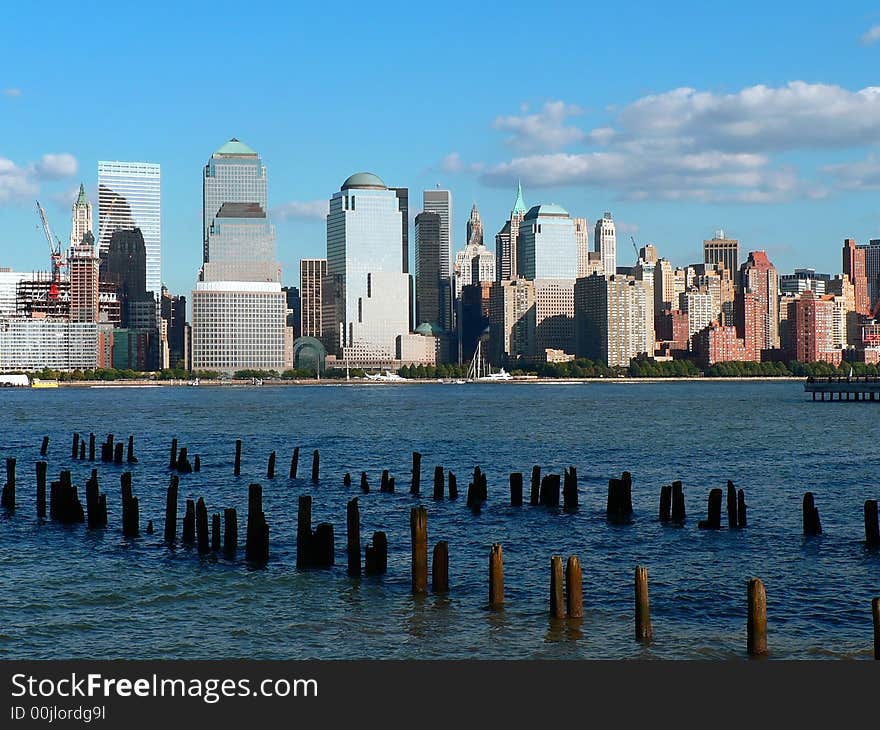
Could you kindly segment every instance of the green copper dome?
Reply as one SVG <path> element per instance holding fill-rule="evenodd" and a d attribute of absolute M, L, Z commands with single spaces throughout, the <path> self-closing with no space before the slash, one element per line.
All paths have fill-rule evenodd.
<path fill-rule="evenodd" d="M 442 332 L 442 328 L 436 323 L 431 323 L 425 322 L 415 328 L 414 333 L 423 336 L 439 336 Z"/>
<path fill-rule="evenodd" d="M 361 172 L 352 175 L 346 179 L 342 185 L 341 190 L 345 190 L 353 188 L 358 189 L 388 189 L 383 180 L 373 173 Z"/>
<path fill-rule="evenodd" d="M 218 149 L 214 154 L 225 155 L 256 155 L 257 153 L 247 145 L 243 143 L 236 138 L 232 138 Z"/>
<path fill-rule="evenodd" d="M 568 211 L 556 204 L 550 203 L 552 204 L 542 204 L 534 206 L 525 214 L 525 219 L 535 219 L 540 216 L 570 217 Z"/>

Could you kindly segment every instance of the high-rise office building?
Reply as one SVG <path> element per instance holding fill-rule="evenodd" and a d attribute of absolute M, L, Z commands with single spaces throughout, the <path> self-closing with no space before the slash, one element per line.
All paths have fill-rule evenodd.
<path fill-rule="evenodd" d="M 791 274 L 784 274 L 779 276 L 779 286 L 781 294 L 800 294 L 805 291 L 809 290 L 820 296 L 825 294 L 825 285 L 831 278 L 830 274 L 817 273 L 814 269 L 798 268 Z"/>
<path fill-rule="evenodd" d="M 98 222 L 98 251 L 106 251 L 115 230 L 139 228 L 142 232 L 146 248 L 147 290 L 152 291 L 157 298 L 161 290 L 161 172 L 159 164 L 140 162 L 98 161 Z"/>
<path fill-rule="evenodd" d="M 415 263 L 416 321 L 420 324 L 424 323 L 441 325 L 443 302 L 441 292 L 443 278 L 441 272 L 442 267 L 441 260 L 441 217 L 438 213 L 424 212 L 415 217 L 416 250 Z"/>
<path fill-rule="evenodd" d="M 323 289 L 323 326 L 328 352 L 344 357 L 352 364 L 381 364 L 396 358 L 396 337 L 409 331 L 409 276 L 402 271 L 402 214 L 398 197 L 378 176 L 370 173 L 356 173 L 345 180 L 339 192 L 333 193 L 327 218 L 327 275 Z"/>
<path fill-rule="evenodd" d="M 523 200 L 521 183 L 518 183 L 516 199 L 509 218 L 496 236 L 496 248 L 495 252 L 496 264 L 496 281 L 504 281 L 516 278 L 518 272 L 517 265 L 517 249 L 520 224 L 528 210 Z"/>
<path fill-rule="evenodd" d="M 87 232 L 93 234 L 93 210 L 91 202 L 89 201 L 85 191 L 84 185 L 81 183 L 77 197 L 72 206 L 72 211 L 71 232 L 69 244 L 71 247 L 82 242 L 84 236 Z"/>
<path fill-rule="evenodd" d="M 655 314 L 659 314 L 665 311 L 672 311 L 678 308 L 679 301 L 676 295 L 675 284 L 674 268 L 671 262 L 666 259 L 659 259 L 654 268 L 654 282 L 653 282 Z"/>
<path fill-rule="evenodd" d="M 534 205 L 524 217 L 519 230 L 519 241 L 517 257 L 518 275 L 530 280 L 541 279 L 569 279 L 573 280 L 577 277 L 578 257 L 578 246 L 574 222 L 566 210 L 555 204 Z"/>
<path fill-rule="evenodd" d="M 129 230 L 122 229 L 114 231 L 107 248 L 101 255 L 100 281 L 113 284 L 120 304 L 122 328 L 154 330 L 158 327 L 154 293 L 146 289 L 146 254 L 145 241 L 139 228 Z"/>
<path fill-rule="evenodd" d="M 99 259 L 94 250 L 94 237 L 91 232 L 87 231 L 79 242 L 71 246 L 69 260 L 70 292 L 70 321 L 76 323 L 88 322 L 93 323 L 99 320 Z"/>
<path fill-rule="evenodd" d="M 467 245 L 483 245 L 483 224 L 475 202 L 470 213 L 466 228 L 466 237 Z"/>
<path fill-rule="evenodd" d="M 726 238 L 723 230 L 718 230 L 712 239 L 707 239 L 703 241 L 704 258 L 704 264 L 723 264 L 726 269 L 731 272 L 735 272 L 739 271 L 739 240 Z"/>
<path fill-rule="evenodd" d="M 391 188 L 397 196 L 399 209 L 401 213 L 402 241 L 402 269 L 403 273 L 410 273 L 409 238 L 409 216 L 408 193 L 408 188 L 404 187 Z"/>
<path fill-rule="evenodd" d="M 327 259 L 302 259 L 300 263 L 300 337 L 312 337 L 323 342 L 324 333 L 322 313 L 324 280 L 327 274 Z"/>
<path fill-rule="evenodd" d="M 616 227 L 610 212 L 604 212 L 603 217 L 596 222 L 594 234 L 594 251 L 600 254 L 604 271 L 606 276 L 616 275 L 617 260 L 616 255 Z"/>
<path fill-rule="evenodd" d="M 451 191 L 439 188 L 423 191 L 423 211 L 437 213 L 441 218 L 440 230 L 441 252 L 441 275 L 447 278 L 450 274 L 452 252 L 454 248 L 454 227 Z"/>
<path fill-rule="evenodd" d="M 187 368 L 189 360 L 186 314 L 186 298 L 182 296 L 172 296 L 163 286 L 161 300 L 161 315 L 165 323 L 165 337 L 168 348 L 168 367 L 176 368 L 180 367 Z"/>
<path fill-rule="evenodd" d="M 880 299 L 880 239 L 873 239 L 867 244 L 858 245 L 858 249 L 864 251 L 865 267 L 865 275 L 867 280 L 868 298 L 868 307 L 872 310 L 877 304 Z"/>
<path fill-rule="evenodd" d="M 858 314 L 867 315 L 871 313 L 871 306 L 866 268 L 866 253 L 864 248 L 860 248 L 853 239 L 845 239 L 843 246 L 843 273 L 848 277 L 854 288 L 855 294 L 855 310 Z"/>
<path fill-rule="evenodd" d="M 780 344 L 778 330 L 778 296 L 779 292 L 777 271 L 768 258 L 765 251 L 752 251 L 740 269 L 740 293 L 749 293 L 756 297 L 758 302 L 758 313 L 754 325 L 756 329 L 754 336 L 755 346 L 759 360 L 761 350 L 778 349 Z M 742 309 L 742 298 L 740 298 L 737 316 L 737 327 L 749 346 L 753 338 L 752 333 L 748 332 L 748 325 Z"/>
<path fill-rule="evenodd" d="M 692 290 L 680 294 L 678 309 L 687 314 L 688 324 L 688 341 L 690 345 L 694 335 L 708 326 L 714 321 L 718 321 L 718 310 L 713 296 L 705 288 L 701 290 Z"/>
<path fill-rule="evenodd" d="M 575 232 L 577 243 L 578 254 L 577 277 L 588 276 L 591 272 L 589 242 L 588 224 L 586 218 L 574 218 Z"/>
<path fill-rule="evenodd" d="M 514 364 L 518 358 L 528 356 L 530 343 L 535 339 L 535 286 L 534 282 L 520 278 L 502 280 L 494 282 L 490 290 L 489 313 L 490 343 L 490 361 L 496 364 L 506 366 Z"/>
<path fill-rule="evenodd" d="M 256 151 L 234 138 L 214 152 L 204 169 L 203 184 L 203 264 L 192 300 L 192 350 L 193 368 L 228 372 L 243 369 L 281 370 L 285 367 L 286 300 L 280 284 L 281 270 L 276 258 L 274 227 L 268 219 L 266 170 Z"/>
<path fill-rule="evenodd" d="M 788 321 L 789 341 L 787 345 L 789 357 L 797 361 L 807 363 L 824 361 L 840 364 L 842 353 L 840 349 L 835 349 L 833 343 L 833 328 L 834 308 L 833 297 L 820 297 L 808 290 L 795 300 L 788 304 Z"/>

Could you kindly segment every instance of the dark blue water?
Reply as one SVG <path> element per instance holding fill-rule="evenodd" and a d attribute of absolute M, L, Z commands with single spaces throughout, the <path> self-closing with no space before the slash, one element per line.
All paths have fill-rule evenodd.
<path fill-rule="evenodd" d="M 863 502 L 880 496 L 875 403 L 811 403 L 799 383 L 674 382 L 670 383 L 379 385 L 313 387 L 2 390 L 0 456 L 18 458 L 18 510 L 0 521 L 0 658 L 728 658 L 745 656 L 747 580 L 762 577 L 767 591 L 770 653 L 777 658 L 870 658 L 872 643 L 870 599 L 880 593 L 880 554 L 864 546 Z M 195 548 L 170 549 L 162 543 L 169 443 L 173 436 L 201 458 L 202 472 L 180 477 L 180 516 L 186 499 L 204 496 L 210 513 L 237 506 L 241 549 L 238 561 L 199 556 Z M 49 476 L 70 467 L 84 503 L 84 483 L 93 465 L 108 496 L 109 528 L 99 531 L 36 522 L 34 464 L 45 434 L 51 436 Z M 140 501 L 141 531 L 152 518 L 157 534 L 127 541 L 121 534 L 120 466 L 69 461 L 72 431 L 135 438 L 134 490 Z M 448 596 L 413 597 L 410 592 L 409 510 L 420 502 L 428 508 L 429 543 L 449 541 L 451 590 Z M 578 467 L 580 510 L 573 515 L 537 507 L 510 508 L 508 474 L 515 469 L 528 475 L 534 463 L 558 472 L 571 463 Z M 390 542 L 388 575 L 351 580 L 345 572 L 345 503 L 359 495 L 363 544 L 375 530 L 386 530 Z M 313 521 L 335 524 L 337 566 L 331 570 L 297 571 L 295 535 L 297 497 L 313 494 Z M 584 574 L 585 619 L 579 624 L 549 621 L 549 560 L 553 554 L 580 556 Z M 746 491 L 749 525 L 745 530 L 699 531 L 710 487 L 723 487 L 729 478 Z M 243 561 L 247 484 L 262 482 L 272 558 L 266 568 L 252 570 Z M 633 640 L 633 569 L 639 563 L 649 566 L 654 642 L 645 648 Z M 632 471 L 635 518 L 631 525 L 609 525 L 604 515 L 608 479 Z M 684 482 L 688 520 L 684 527 L 662 526 L 657 519 L 659 488 L 677 478 Z M 504 544 L 506 609 L 487 611 L 487 560 L 491 543 Z M 477 516 L 464 506 L 469 474 L 477 463 L 488 475 L 489 502 Z M 431 500 L 434 464 L 455 470 L 461 495 L 456 502 Z M 817 539 L 802 537 L 801 500 L 805 490 L 814 491 L 825 534 Z M 411 451 L 422 451 L 422 499 L 408 495 Z M 231 476 L 235 438 L 244 440 L 242 476 Z M 383 467 L 396 476 L 396 495 L 377 492 Z M 312 449 L 321 449 L 321 483 L 309 483 Z M 300 480 L 287 480 L 290 453 L 300 445 Z M 276 480 L 265 479 L 267 456 L 273 448 L 279 455 Z M 362 496 L 357 478 L 367 470 L 373 492 Z M 351 489 L 341 486 L 346 470 L 354 477 Z"/>

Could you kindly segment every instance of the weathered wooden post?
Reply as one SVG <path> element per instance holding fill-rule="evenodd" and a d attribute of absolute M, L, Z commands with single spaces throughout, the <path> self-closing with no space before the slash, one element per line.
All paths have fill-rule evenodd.
<path fill-rule="evenodd" d="M 88 454 L 89 461 L 95 461 L 95 434 L 90 432 L 89 441 L 89 447 Z"/>
<path fill-rule="evenodd" d="M 139 514 L 138 499 L 132 495 L 132 477 L 131 472 L 124 472 L 121 476 L 122 506 L 122 524 L 124 537 L 135 537 L 139 536 Z M 122 447 L 121 441 L 117 446 Z"/>
<path fill-rule="evenodd" d="M 77 459 L 79 451 L 79 434 L 74 431 L 72 439 L 72 459 Z"/>
<path fill-rule="evenodd" d="M 737 507 L 737 528 L 743 528 L 747 527 L 747 506 L 745 502 L 744 492 L 743 488 L 738 490 Z"/>
<path fill-rule="evenodd" d="M 648 584 L 648 571 L 646 567 L 642 566 L 637 566 L 635 570 L 635 635 L 637 640 L 644 641 L 650 641 L 653 634 L 650 613 L 649 591 Z"/>
<path fill-rule="evenodd" d="M 699 521 L 698 526 L 701 529 L 720 529 L 721 502 L 722 498 L 722 490 L 719 488 L 714 488 L 709 492 L 708 503 L 708 519 Z"/>
<path fill-rule="evenodd" d="M 389 491 L 388 487 L 389 481 L 389 472 L 386 468 L 382 472 L 380 479 L 380 492 L 385 493 Z"/>
<path fill-rule="evenodd" d="M 662 522 L 668 522 L 670 519 L 672 491 L 671 485 L 665 485 L 661 487 L 659 510 L 659 520 Z"/>
<path fill-rule="evenodd" d="M 439 541 L 434 548 L 432 558 L 432 585 L 431 589 L 433 593 L 445 593 L 449 591 L 448 568 L 448 545 L 447 541 Z"/>
<path fill-rule="evenodd" d="M 154 532 L 154 528 L 153 521 L 149 520 L 146 527 L 146 533 L 151 536 Z"/>
<path fill-rule="evenodd" d="M 104 526 L 99 523 L 98 505 L 99 503 L 99 486 L 95 469 L 92 474 L 86 483 L 86 503 L 87 525 L 91 529 Z"/>
<path fill-rule="evenodd" d="M 172 474 L 170 478 L 170 482 L 167 490 L 166 499 L 164 538 L 167 543 L 172 544 L 176 541 L 178 498 L 178 491 L 179 479 L 177 475 Z"/>
<path fill-rule="evenodd" d="M 530 503 L 533 507 L 539 504 L 541 477 L 541 469 L 539 465 L 534 465 L 531 473 L 530 494 Z"/>
<path fill-rule="evenodd" d="M 194 461 L 193 468 L 195 472 L 200 472 L 201 468 L 200 454 L 196 454 L 194 458 Z"/>
<path fill-rule="evenodd" d="M 815 507 L 814 496 L 812 492 L 805 492 L 803 499 L 803 532 L 805 536 L 820 535 L 822 532 L 818 509 Z"/>
<path fill-rule="evenodd" d="M 102 451 L 102 460 L 106 462 L 112 462 L 114 458 L 114 438 L 113 434 L 108 434 L 105 444 L 106 450 L 106 454 Z"/>
<path fill-rule="evenodd" d="M 333 566 L 335 562 L 335 552 L 334 529 L 332 523 L 319 523 L 316 527 L 313 540 L 314 549 L 313 564 L 315 567 L 328 568 Z"/>
<path fill-rule="evenodd" d="M 237 550 L 237 511 L 233 508 L 224 508 L 224 542 L 223 549 L 227 557 L 233 557 Z"/>
<path fill-rule="evenodd" d="M 416 594 L 423 594 L 427 592 L 427 512 L 424 506 L 411 508 L 411 534 L 412 556 L 412 592 Z"/>
<path fill-rule="evenodd" d="M 192 544 L 195 540 L 195 502 L 191 499 L 187 499 L 185 513 L 182 525 L 182 541 L 186 544 Z"/>
<path fill-rule="evenodd" d="M 114 459 L 114 464 L 121 465 L 123 461 L 124 449 L 124 444 L 120 441 L 115 444 Z"/>
<path fill-rule="evenodd" d="M 444 471 L 442 466 L 435 466 L 434 472 L 433 495 L 433 499 L 438 500 L 442 500 L 444 495 L 444 484 L 445 480 L 444 475 Z"/>
<path fill-rule="evenodd" d="M 221 548 L 221 519 L 219 513 L 213 513 L 211 521 L 211 552 L 219 552 Z"/>
<path fill-rule="evenodd" d="M 86 456 L 86 446 L 85 439 L 81 437 L 80 443 L 79 460 L 85 460 Z"/>
<path fill-rule="evenodd" d="M 870 546 L 876 546 L 880 545 L 880 524 L 878 524 L 878 504 L 877 500 L 866 500 L 864 506 L 864 516 L 866 543 Z"/>
<path fill-rule="evenodd" d="M 565 510 L 576 510 L 578 507 L 578 497 L 577 474 L 576 467 L 573 465 L 565 470 L 564 475 L 563 500 L 563 505 Z"/>
<path fill-rule="evenodd" d="M 237 439 L 235 443 L 234 471 L 234 476 L 240 476 L 241 459 L 242 443 L 242 439 Z"/>
<path fill-rule="evenodd" d="M 880 597 L 876 597 L 872 599 L 872 615 L 874 639 L 874 660 L 880 660 Z"/>
<path fill-rule="evenodd" d="M 138 463 L 138 459 L 134 454 L 134 439 L 133 435 L 130 435 L 128 440 L 127 449 L 127 463 Z"/>
<path fill-rule="evenodd" d="M 39 519 L 46 519 L 46 490 L 48 462 L 39 460 L 36 464 L 36 476 L 37 492 L 36 501 L 37 515 Z"/>
<path fill-rule="evenodd" d="M 352 576 L 359 576 L 361 572 L 360 543 L 360 521 L 358 501 L 356 497 L 348 501 L 347 506 L 347 546 L 348 574 Z"/>
<path fill-rule="evenodd" d="M 16 476 L 15 472 L 16 462 L 15 458 L 10 457 L 6 459 L 6 482 L 3 488 L 0 498 L 0 506 L 10 511 L 14 511 L 16 503 Z"/>
<path fill-rule="evenodd" d="M 493 609 L 499 609 L 503 607 L 504 599 L 503 551 L 501 544 L 496 543 L 491 546 L 489 557 L 489 606 Z"/>
<path fill-rule="evenodd" d="M 249 484 L 248 497 L 248 507 L 246 549 L 246 559 L 252 563 L 261 564 L 267 563 L 269 558 L 269 528 L 262 509 L 262 489 L 260 484 Z"/>
<path fill-rule="evenodd" d="M 294 448 L 292 456 L 289 474 L 289 478 L 293 479 L 297 478 L 299 455 L 299 448 L 298 446 Z"/>
<path fill-rule="evenodd" d="M 448 472 L 448 495 L 450 500 L 454 500 L 458 498 L 457 481 L 455 473 L 450 470 Z"/>
<path fill-rule="evenodd" d="M 193 469 L 188 457 L 188 451 L 187 447 L 182 447 L 179 452 L 177 464 L 177 470 L 182 473 L 192 473 Z"/>
<path fill-rule="evenodd" d="M 300 495 L 298 499 L 297 533 L 296 532 L 297 549 L 296 568 L 303 568 L 307 567 L 311 564 L 312 548 L 311 510 L 312 502 L 311 495 Z"/>
<path fill-rule="evenodd" d="M 343 477 L 343 484 L 346 488 L 347 487 L 351 486 L 352 480 L 351 481 L 351 476 L 349 472 L 348 473 L 347 471 Z"/>
<path fill-rule="evenodd" d="M 561 556 L 551 556 L 550 599 L 550 616 L 557 619 L 564 618 L 566 614 L 563 585 L 563 565 Z"/>
<path fill-rule="evenodd" d="M 738 524 L 737 519 L 737 502 L 736 489 L 732 481 L 728 480 L 727 483 L 727 499 L 728 527 L 731 528 L 736 528 Z"/>
<path fill-rule="evenodd" d="M 387 565 L 388 545 L 386 532 L 378 531 L 373 533 L 372 541 L 367 544 L 365 548 L 365 574 L 381 574 L 387 573 Z"/>
<path fill-rule="evenodd" d="M 421 456 L 422 456 L 420 452 L 414 451 L 412 453 L 412 476 L 410 493 L 414 495 L 419 495 L 420 493 Z"/>
<path fill-rule="evenodd" d="M 319 450 L 315 449 L 313 453 L 312 472 L 312 482 L 319 482 L 319 465 L 320 461 Z"/>
<path fill-rule="evenodd" d="M 523 502 L 523 474 L 519 472 L 510 473 L 509 483 L 510 481 L 510 494 L 511 506 L 522 506 Z"/>
<path fill-rule="evenodd" d="M 274 479 L 275 473 L 276 452 L 274 450 L 270 453 L 269 457 L 267 469 L 267 479 Z"/>
<path fill-rule="evenodd" d="M 673 522 L 682 523 L 686 520 L 685 501 L 683 491 L 683 486 L 681 481 L 673 481 L 672 486 L 672 509 L 671 518 Z"/>
<path fill-rule="evenodd" d="M 209 544 L 210 540 L 209 536 L 208 515 L 206 505 L 203 497 L 199 497 L 196 506 L 196 528 L 198 552 L 203 554 L 209 552 Z"/>
<path fill-rule="evenodd" d="M 44 436 L 42 442 L 40 451 L 40 455 L 45 457 L 47 454 L 49 442 L 49 436 Z"/>
<path fill-rule="evenodd" d="M 367 475 L 365 471 L 361 471 L 360 486 L 361 490 L 365 493 L 369 493 L 370 489 L 369 487 Z"/>
<path fill-rule="evenodd" d="M 566 607 L 568 618 L 579 619 L 583 617 L 583 601 L 582 570 L 577 556 L 569 556 L 566 565 L 565 581 L 566 585 Z"/>
<path fill-rule="evenodd" d="M 171 443 L 169 461 L 169 469 L 173 470 L 177 468 L 178 462 L 178 441 L 176 437 L 173 437 Z"/>
<path fill-rule="evenodd" d="M 748 584 L 748 609 L 747 632 L 747 653 L 752 656 L 760 656 L 767 654 L 767 632 L 766 595 L 763 582 L 757 578 L 751 578 Z"/>

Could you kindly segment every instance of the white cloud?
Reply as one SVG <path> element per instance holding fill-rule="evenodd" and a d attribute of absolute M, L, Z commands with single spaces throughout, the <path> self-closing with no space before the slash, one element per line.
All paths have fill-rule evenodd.
<path fill-rule="evenodd" d="M 5 88 L 0 91 L 2 94 L 8 97 L 17 97 L 21 96 L 22 92 L 19 88 Z"/>
<path fill-rule="evenodd" d="M 545 103 L 540 112 L 533 114 L 527 114 L 527 107 L 521 107 L 522 114 L 496 117 L 492 125 L 496 129 L 510 133 L 505 142 L 519 150 L 541 152 L 561 149 L 573 143 L 583 140 L 588 136 L 582 129 L 567 125 L 566 121 L 569 117 L 581 115 L 582 111 L 578 106 L 567 104 L 562 101 L 551 101 Z"/>
<path fill-rule="evenodd" d="M 441 161 L 439 166 L 442 171 L 452 174 L 461 172 L 464 167 L 464 165 L 458 152 L 453 152 L 446 155 Z"/>
<path fill-rule="evenodd" d="M 283 221 L 294 219 L 317 220 L 324 220 L 329 211 L 329 201 L 325 199 L 321 200 L 307 201 L 292 201 L 277 207 L 272 210 L 272 215 L 276 218 Z"/>
<path fill-rule="evenodd" d="M 865 46 L 871 45 L 879 41 L 880 41 L 880 25 L 874 25 L 860 37 L 860 43 Z"/>
<path fill-rule="evenodd" d="M 880 189 L 880 158 L 871 153 L 865 160 L 849 163 L 841 163 L 824 166 L 821 170 L 834 179 L 836 188 L 849 191 Z"/>
<path fill-rule="evenodd" d="M 75 157 L 68 153 L 53 154 L 44 154 L 38 162 L 32 163 L 31 168 L 34 175 L 37 179 L 44 180 L 58 180 L 73 176 L 78 170 L 78 163 Z"/>
<path fill-rule="evenodd" d="M 9 159 L 0 157 L 0 204 L 19 202 L 38 193 L 38 186 L 26 169 L 19 166 Z"/>

